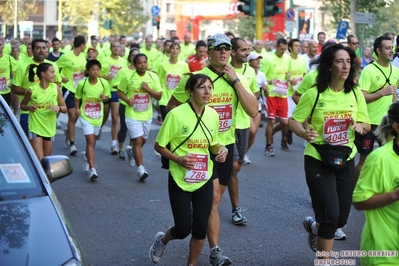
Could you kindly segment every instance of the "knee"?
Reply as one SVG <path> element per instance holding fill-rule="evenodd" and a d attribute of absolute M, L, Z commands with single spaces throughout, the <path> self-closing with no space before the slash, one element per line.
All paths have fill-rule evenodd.
<path fill-rule="evenodd" d="M 187 224 L 178 228 L 174 227 L 171 230 L 171 234 L 174 239 L 185 239 L 191 232 L 191 221 L 190 224 Z"/>
<path fill-rule="evenodd" d="M 213 194 L 213 200 L 212 205 L 214 206 L 218 206 L 220 202 L 221 198 L 221 196 L 219 192 L 219 191 L 216 190 L 218 189 L 214 189 Z"/>
<path fill-rule="evenodd" d="M 140 137 L 135 139 L 134 138 L 133 143 L 136 147 L 137 146 L 141 147 L 143 144 L 143 139 Z"/>

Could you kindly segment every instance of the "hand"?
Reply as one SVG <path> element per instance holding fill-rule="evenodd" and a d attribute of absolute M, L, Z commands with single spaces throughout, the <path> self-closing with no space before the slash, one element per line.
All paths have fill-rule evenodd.
<path fill-rule="evenodd" d="M 144 82 L 142 82 L 141 87 L 142 88 L 147 91 L 148 90 L 150 89 L 148 83 Z"/>
<path fill-rule="evenodd" d="M 68 78 L 64 77 L 62 79 L 62 83 L 66 83 L 70 80 Z"/>
<path fill-rule="evenodd" d="M 271 80 L 271 84 L 274 85 L 277 83 L 277 79 L 275 78 Z"/>
<path fill-rule="evenodd" d="M 133 106 L 134 104 L 134 99 L 132 98 L 127 100 L 129 101 L 127 102 L 129 106 Z"/>
<path fill-rule="evenodd" d="M 381 92 L 383 96 L 387 96 L 396 94 L 396 87 L 392 85 L 388 86 L 382 90 L 381 91 Z"/>
<path fill-rule="evenodd" d="M 50 106 L 50 110 L 53 112 L 57 113 L 60 112 L 61 108 L 60 106 Z"/>
<path fill-rule="evenodd" d="M 100 97 L 102 101 L 105 101 L 107 98 L 102 92 L 100 96 Z"/>
<path fill-rule="evenodd" d="M 195 165 L 196 161 L 189 153 L 188 155 L 184 156 L 180 156 L 177 162 L 182 166 L 188 170 L 192 170 Z"/>
<path fill-rule="evenodd" d="M 29 111 L 31 112 L 35 112 L 37 108 L 37 105 L 32 105 L 30 106 L 29 107 Z"/>
<path fill-rule="evenodd" d="M 81 115 L 81 110 L 78 108 L 77 107 L 75 112 L 78 117 Z"/>
<path fill-rule="evenodd" d="M 295 79 L 291 79 L 290 82 L 290 84 L 293 86 L 297 85 L 298 81 L 298 80 L 294 78 Z"/>
<path fill-rule="evenodd" d="M 320 135 L 313 129 L 315 128 L 311 127 L 305 130 L 306 132 L 304 139 L 308 142 L 311 143 L 315 142 L 313 141 Z"/>
<path fill-rule="evenodd" d="M 221 71 L 221 73 L 225 73 L 228 77 L 228 78 L 231 82 L 233 81 L 237 78 L 237 74 L 233 67 L 230 65 L 226 65 Z"/>
<path fill-rule="evenodd" d="M 110 81 L 114 78 L 113 77 L 112 75 L 108 75 L 104 77 L 106 80 Z"/>
<path fill-rule="evenodd" d="M 289 81 L 290 79 L 290 74 L 288 71 L 286 74 L 286 80 Z"/>
<path fill-rule="evenodd" d="M 216 157 L 215 156 L 216 161 L 221 163 L 225 162 L 226 158 L 228 154 L 227 148 L 225 146 L 221 146 L 218 151 L 218 153 Z"/>
<path fill-rule="evenodd" d="M 365 125 L 362 123 L 354 123 L 351 128 L 351 129 L 356 131 L 358 133 L 362 135 L 366 134 L 367 133 L 365 129 Z"/>

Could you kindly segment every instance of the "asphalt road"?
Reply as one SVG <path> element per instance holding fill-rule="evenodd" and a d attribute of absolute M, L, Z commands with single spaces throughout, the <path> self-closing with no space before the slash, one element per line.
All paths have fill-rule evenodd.
<path fill-rule="evenodd" d="M 107 123 L 101 139 L 97 142 L 95 150 L 97 170 L 99 177 L 96 182 L 89 182 L 87 173 L 83 171 L 80 153 L 86 147 L 79 121 L 77 124 L 76 145 L 79 151 L 78 156 L 70 156 L 74 169 L 73 174 L 52 184 L 81 246 L 84 254 L 93 265 L 152 265 L 148 256 L 148 251 L 156 233 L 164 230 L 173 224 L 167 189 L 167 171 L 161 168 L 160 158 L 155 156 L 153 150 L 154 140 L 159 128 L 154 122 L 148 143 L 144 146 L 144 165 L 149 171 L 149 176 L 145 182 L 139 182 L 136 168 L 131 168 L 126 161 L 119 161 L 117 156 L 109 154 L 111 141 L 109 123 Z M 311 251 L 307 244 L 307 235 L 301 223 L 305 217 L 313 214 L 305 180 L 303 166 L 303 141 L 295 136 L 289 152 L 283 151 L 276 146 L 274 159 L 263 155 L 265 143 L 263 126 L 258 132 L 256 141 L 249 153 L 252 163 L 244 166 L 239 174 L 240 190 L 240 204 L 248 221 L 244 226 L 237 226 L 230 223 L 231 207 L 228 192 L 225 193 L 219 209 L 221 220 L 220 246 L 226 255 L 232 259 L 234 265 L 300 265 L 314 265 L 315 253 Z M 358 250 L 360 245 L 360 236 L 364 221 L 363 213 L 352 209 L 348 224 L 344 230 L 348 238 L 343 241 L 335 241 L 334 251 Z M 189 239 L 170 241 L 159 265 L 186 265 Z M 69 154 L 62 131 L 58 130 L 52 154 Z M 197 265 L 209 265 L 209 249 L 207 241 Z M 279 143 L 281 133 L 274 137 L 275 143 Z M 66 116 L 61 115 L 62 125 L 65 126 Z M 357 259 L 355 265 L 360 265 Z"/>

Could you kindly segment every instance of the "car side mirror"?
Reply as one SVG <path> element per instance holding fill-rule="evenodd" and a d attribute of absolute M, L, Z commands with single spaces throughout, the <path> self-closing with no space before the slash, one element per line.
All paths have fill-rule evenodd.
<path fill-rule="evenodd" d="M 67 156 L 59 155 L 55 155 L 53 156 L 48 156 L 41 159 L 41 164 L 43 168 L 50 183 L 67 176 L 71 174 L 73 172 L 73 168 L 70 160 Z"/>

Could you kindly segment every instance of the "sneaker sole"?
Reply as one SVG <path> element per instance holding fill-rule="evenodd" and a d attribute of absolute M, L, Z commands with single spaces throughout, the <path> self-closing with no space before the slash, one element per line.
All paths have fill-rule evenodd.
<path fill-rule="evenodd" d="M 220 263 L 216 265 L 218 266 L 227 266 L 232 265 L 232 261 L 228 258 L 226 258 L 225 261 L 224 261 Z M 212 262 L 211 265 L 213 265 Z"/>
<path fill-rule="evenodd" d="M 335 240 L 345 240 L 346 238 L 346 236 L 341 236 L 343 237 L 334 237 Z"/>
<path fill-rule="evenodd" d="M 90 181 L 92 181 L 92 182 L 96 180 L 98 177 L 98 175 L 94 175 L 90 177 Z"/>
<path fill-rule="evenodd" d="M 111 151 L 110 153 L 113 155 L 117 155 L 118 153 L 118 151 Z"/>
<path fill-rule="evenodd" d="M 73 151 L 71 151 L 70 154 L 71 155 L 73 156 L 77 154 L 76 153 L 79 151 L 75 150 Z"/>
<path fill-rule="evenodd" d="M 309 239 L 311 234 L 313 235 L 310 230 L 312 229 L 308 228 L 308 225 L 307 220 L 306 218 L 303 222 L 303 225 L 305 230 L 308 234 L 308 245 L 310 249 L 314 252 L 318 251 L 317 250 L 317 247 L 316 250 L 313 250 L 312 245 L 311 247 Z"/>
<path fill-rule="evenodd" d="M 246 223 L 247 221 L 247 219 L 244 219 L 240 221 L 235 221 L 231 220 L 231 222 L 235 225 L 241 225 Z"/>
<path fill-rule="evenodd" d="M 275 156 L 273 152 L 273 154 L 265 154 L 267 153 L 263 154 L 268 157 L 274 157 Z"/>
<path fill-rule="evenodd" d="M 151 255 L 152 253 L 153 245 L 151 245 L 149 251 L 149 257 L 151 261 L 152 262 L 156 264 L 159 263 L 160 259 L 160 257 L 158 260 L 154 260 Z M 158 237 L 160 232 L 158 232 L 155 236 L 155 241 L 156 241 Z"/>
<path fill-rule="evenodd" d="M 148 173 L 144 173 L 144 175 L 138 179 L 141 181 L 143 181 L 149 176 Z"/>

